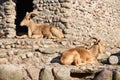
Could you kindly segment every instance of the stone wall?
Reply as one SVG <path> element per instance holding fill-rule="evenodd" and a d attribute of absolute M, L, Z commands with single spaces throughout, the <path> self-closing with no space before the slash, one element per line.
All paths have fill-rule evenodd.
<path fill-rule="evenodd" d="M 85 43 L 88 42 L 89 37 L 91 36 L 95 36 L 103 40 L 106 45 L 107 48 L 110 48 L 107 50 L 115 51 L 119 51 L 120 45 L 120 40 L 119 35 L 120 37 L 119 31 L 120 27 L 119 6 L 118 4 L 120 3 L 119 0 L 109 0 L 111 1 L 105 0 L 83 0 L 85 1 L 79 0 L 33 0 L 33 7 L 34 7 L 33 11 L 37 12 L 38 14 L 39 15 L 33 18 L 36 22 L 37 23 L 45 23 L 53 25 L 58 26 L 62 29 L 65 35 L 65 38 L 70 40 L 76 44 L 80 45 L 81 42 Z M 0 32 L 1 37 L 3 37 L 12 38 L 16 36 L 16 27 L 15 22 L 16 16 L 16 12 L 15 8 L 16 4 L 16 0 L 12 1 L 13 0 L 1 0 L 0 3 L 0 11 L 1 9 L 0 16 L 1 20 L 0 25 L 1 30 Z"/>
<path fill-rule="evenodd" d="M 118 77 L 120 73 L 119 71 L 120 71 L 119 65 L 114 66 L 110 65 L 111 66 L 105 66 L 107 65 L 96 67 L 98 66 L 82 66 L 78 67 L 74 66 L 69 66 L 70 68 L 67 67 L 63 65 L 61 65 L 59 60 L 60 58 L 61 53 L 65 50 L 78 45 L 84 45 L 89 46 L 91 42 L 92 41 L 89 42 L 90 35 L 91 36 L 95 36 L 101 39 L 105 44 L 106 50 L 107 48 L 106 53 L 100 56 L 99 59 L 101 59 L 105 58 L 106 61 L 111 54 L 116 53 L 120 53 L 120 36 L 119 32 L 120 26 L 120 15 L 119 17 L 120 11 L 119 13 L 120 1 L 118 0 L 33 0 L 33 7 L 34 7 L 33 11 L 37 12 L 39 14 L 33 18 L 36 23 L 44 23 L 57 26 L 61 28 L 64 32 L 65 38 L 57 41 L 52 39 L 30 39 L 26 36 L 16 36 L 16 27 L 15 22 L 16 16 L 16 12 L 15 8 L 17 0 L 0 0 L 0 54 L 0 65 L 3 64 L 5 65 L 0 66 L 0 73 L 2 73 L 2 75 L 0 75 L 0 79 L 7 80 L 8 80 L 8 78 L 12 80 L 16 80 L 16 77 L 19 77 L 19 80 L 46 80 L 50 77 L 50 80 L 77 80 L 75 79 L 81 80 L 81 78 L 77 76 L 77 79 L 74 74 L 75 73 L 89 73 L 90 70 L 91 72 L 90 77 L 87 79 L 91 80 L 94 78 L 94 74 L 96 74 L 95 70 L 99 70 L 96 72 L 99 72 L 104 69 L 110 69 L 110 73 L 111 77 L 107 80 L 109 80 L 112 78 L 116 78 L 113 80 L 117 80 Z M 8 77 L 6 77 L 5 71 L 6 73 L 10 72 L 13 74 L 19 74 L 11 77 L 10 73 Z M 70 73 L 71 75 L 70 70 L 74 71 L 71 77 Z M 63 72 L 68 75 L 63 76 Z M 111 75 L 115 72 L 116 73 L 115 75 Z M 86 75 L 83 80 L 86 80 Z M 18 69 L 18 73 L 16 73 L 17 71 Z M 104 80 L 104 76 L 103 79 L 100 80 Z"/>
<path fill-rule="evenodd" d="M 68 40 L 76 41 L 76 43 L 84 42 L 88 40 L 90 36 L 95 36 L 103 40 L 106 45 L 106 47 L 109 47 L 110 49 L 111 50 L 116 47 L 116 50 L 119 50 L 120 45 L 118 44 L 120 43 L 119 32 L 120 27 L 119 6 L 120 1 L 118 0 L 109 0 L 111 1 L 105 0 L 67 0 L 44 0 L 38 1 L 40 0 L 35 0 L 33 1 L 34 5 L 34 11 L 38 12 L 39 16 L 35 17 L 36 22 L 41 23 L 39 22 L 49 23 L 58 26 L 63 29 L 63 30 L 65 34 L 65 38 L 70 39 Z"/>
<path fill-rule="evenodd" d="M 0 3 L 0 10 L 1 16 L 0 14 L 1 19 L 0 24 L 1 31 L 0 32 L 1 32 L 0 36 L 3 37 L 11 38 L 15 37 L 16 33 L 15 28 L 15 21 L 16 15 L 15 6 L 16 4 L 11 0 L 1 0 Z"/>

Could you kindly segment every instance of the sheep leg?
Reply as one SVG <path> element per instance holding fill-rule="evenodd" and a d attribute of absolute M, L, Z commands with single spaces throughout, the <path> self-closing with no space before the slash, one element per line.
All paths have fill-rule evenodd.
<path fill-rule="evenodd" d="M 32 33 L 29 27 L 28 30 L 28 37 L 31 38 L 32 37 Z"/>
<path fill-rule="evenodd" d="M 81 58 L 80 60 L 80 55 L 78 53 L 76 56 L 75 54 L 74 61 L 75 65 L 77 66 L 84 65 L 84 62 L 83 64 Z"/>
<path fill-rule="evenodd" d="M 52 39 L 56 38 L 50 33 L 50 36 L 49 34 L 48 39 L 52 38 Z"/>
<path fill-rule="evenodd" d="M 86 62 L 89 64 L 94 65 L 99 65 L 99 62 L 95 59 L 91 58 L 93 59 L 88 59 L 90 60 Z"/>
<path fill-rule="evenodd" d="M 33 35 L 32 38 L 39 39 L 37 38 L 42 38 L 44 36 L 42 35 Z"/>

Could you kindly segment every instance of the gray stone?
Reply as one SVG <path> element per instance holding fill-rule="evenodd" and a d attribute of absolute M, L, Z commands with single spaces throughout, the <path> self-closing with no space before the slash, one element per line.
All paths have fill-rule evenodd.
<path fill-rule="evenodd" d="M 113 55 L 109 57 L 109 63 L 114 65 L 119 63 L 119 58 L 120 57 L 116 56 Z"/>
<path fill-rule="evenodd" d="M 23 76 L 22 72 L 22 68 L 17 67 L 19 66 L 9 65 L 0 65 L 0 80 L 22 80 Z"/>
<path fill-rule="evenodd" d="M 61 3 L 61 6 L 65 8 L 69 8 L 70 9 L 72 7 L 70 3 Z"/>
<path fill-rule="evenodd" d="M 10 49 L 11 47 L 11 45 L 7 45 L 6 44 L 5 49 Z"/>
<path fill-rule="evenodd" d="M 0 11 L 4 12 L 4 7 L 0 5 Z"/>
<path fill-rule="evenodd" d="M 32 46 L 33 51 L 39 50 L 39 46 L 35 44 Z"/>
<path fill-rule="evenodd" d="M 51 48 L 53 47 L 49 48 L 46 48 L 42 51 L 41 52 L 45 54 L 53 54 L 57 52 L 56 48 Z"/>
<path fill-rule="evenodd" d="M 29 58 L 33 57 L 33 53 L 31 52 L 27 52 L 26 55 L 27 58 Z"/>
<path fill-rule="evenodd" d="M 54 77 L 52 73 L 52 69 L 49 67 L 45 67 L 45 68 L 41 70 L 40 76 L 40 80 L 49 80 L 47 79 L 51 80 L 55 80 Z"/>
<path fill-rule="evenodd" d="M 40 0 L 33 0 L 33 4 L 38 4 Z"/>
<path fill-rule="evenodd" d="M 102 71 L 92 80 L 112 80 L 112 73 L 113 75 L 112 71 L 106 69 Z"/>
<path fill-rule="evenodd" d="M 73 32 L 73 29 L 64 29 L 64 33 L 69 34 Z"/>
<path fill-rule="evenodd" d="M 21 57 L 23 59 L 27 58 L 25 54 L 22 54 Z"/>
<path fill-rule="evenodd" d="M 33 66 L 28 66 L 26 70 L 27 70 L 27 72 L 32 79 L 33 80 L 39 80 L 39 77 L 40 69 Z"/>
<path fill-rule="evenodd" d="M 64 23 L 69 22 L 69 19 L 63 18 L 62 18 L 59 20 L 62 22 L 66 22 Z"/>
<path fill-rule="evenodd" d="M 60 11 L 61 13 L 65 13 L 66 12 L 66 8 L 61 8 Z"/>
<path fill-rule="evenodd" d="M 3 48 L 5 48 L 5 45 L 1 45 L 0 47 Z"/>
<path fill-rule="evenodd" d="M 120 80 L 120 71 L 115 71 L 114 74 L 114 80 Z"/>
<path fill-rule="evenodd" d="M 65 24 L 64 24 L 60 22 L 57 24 L 63 31 L 66 27 Z"/>
<path fill-rule="evenodd" d="M 71 80 L 70 74 L 70 70 L 66 67 L 57 67 L 53 69 L 54 74 L 55 78 L 55 80 Z"/>
<path fill-rule="evenodd" d="M 0 58 L 4 58 L 7 57 L 7 53 L 5 52 L 0 52 Z"/>
<path fill-rule="evenodd" d="M 13 56 L 14 54 L 14 52 L 15 51 L 11 50 L 7 52 L 8 57 L 9 56 Z"/>
<path fill-rule="evenodd" d="M 4 64 L 8 63 L 8 59 L 6 58 L 0 58 L 0 64 Z"/>

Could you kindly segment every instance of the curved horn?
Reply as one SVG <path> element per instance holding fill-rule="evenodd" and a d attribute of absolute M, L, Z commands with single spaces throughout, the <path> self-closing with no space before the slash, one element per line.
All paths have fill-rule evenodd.
<path fill-rule="evenodd" d="M 95 37 L 90 37 L 89 41 L 90 40 L 92 39 L 96 40 L 96 44 L 97 43 L 101 40 Z"/>
<path fill-rule="evenodd" d="M 32 12 L 28 13 L 30 12 L 26 12 L 26 17 L 29 18 L 32 16 L 30 15 L 34 16 L 38 15 L 34 12 Z"/>
<path fill-rule="evenodd" d="M 95 39 L 97 42 L 99 39 L 95 37 L 91 37 L 91 39 Z"/>
<path fill-rule="evenodd" d="M 36 15 L 38 14 L 35 12 L 30 12 L 29 15 L 37 16 Z"/>

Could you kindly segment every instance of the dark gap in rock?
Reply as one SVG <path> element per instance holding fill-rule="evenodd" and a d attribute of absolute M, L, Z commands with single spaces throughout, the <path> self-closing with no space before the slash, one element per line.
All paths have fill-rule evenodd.
<path fill-rule="evenodd" d="M 93 75 L 92 73 L 70 73 L 70 76 L 73 78 L 83 78 Z"/>
<path fill-rule="evenodd" d="M 15 22 L 16 26 L 16 33 L 19 37 L 19 35 L 27 34 L 28 30 L 27 27 L 23 26 L 20 26 L 20 23 L 23 19 L 26 14 L 26 12 L 30 12 L 33 11 L 33 0 L 17 0 L 16 5 L 16 18 Z"/>

